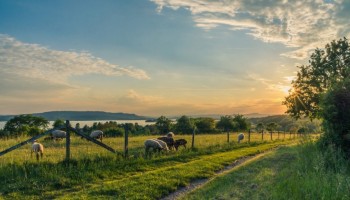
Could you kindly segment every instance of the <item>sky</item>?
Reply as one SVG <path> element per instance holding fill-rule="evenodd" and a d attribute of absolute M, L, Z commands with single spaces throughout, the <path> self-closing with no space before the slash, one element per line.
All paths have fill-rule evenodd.
<path fill-rule="evenodd" d="M 55 1 L 33 0 L 0 0 L 0 115 L 36 113 L 50 111 L 100 111 L 133 113 L 146 116 L 200 115 L 215 114 L 225 115 L 257 113 L 264 114 L 283 114 L 286 109 L 282 104 L 300 65 L 306 65 L 311 54 L 315 48 L 322 48 L 328 43 L 350 35 L 350 0 L 220 0 L 131 0 L 125 1 L 103 0 L 63 0 Z"/>

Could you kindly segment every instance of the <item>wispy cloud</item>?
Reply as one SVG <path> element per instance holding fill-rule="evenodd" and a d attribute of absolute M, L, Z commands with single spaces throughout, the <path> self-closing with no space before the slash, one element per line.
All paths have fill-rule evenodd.
<path fill-rule="evenodd" d="M 158 5 L 158 12 L 165 8 L 175 9 L 184 8 L 190 11 L 197 26 L 201 28 L 209 30 L 221 25 L 227 26 L 233 30 L 247 30 L 249 34 L 256 38 L 265 42 L 276 42 L 281 43 L 289 47 L 294 47 L 295 50 L 281 54 L 290 58 L 303 59 L 307 57 L 309 51 L 317 47 L 321 48 L 330 41 L 342 37 L 350 36 L 350 22 L 348 19 L 350 16 L 350 2 L 346 0 L 327 1 L 323 0 L 314 0 L 304 1 L 292 0 L 270 1 L 237 0 L 227 1 L 195 0 L 149 0 Z"/>
<path fill-rule="evenodd" d="M 124 75 L 139 79 L 151 79 L 144 70 L 135 68 L 131 66 L 129 67 L 121 67 L 115 64 L 112 64 L 100 58 L 94 56 L 87 52 L 61 51 L 50 49 L 37 44 L 30 44 L 19 41 L 12 37 L 6 35 L 0 34 L 0 73 L 13 74 L 18 76 L 43 80 L 54 83 L 67 84 L 68 78 L 75 75 L 92 74 L 92 73 L 101 74 L 108 76 L 120 76 Z"/>
<path fill-rule="evenodd" d="M 291 81 L 295 79 L 295 76 L 289 76 L 283 77 L 283 82 L 275 82 L 275 81 L 264 78 L 259 75 L 254 73 L 250 73 L 249 75 L 248 73 L 248 77 L 254 81 L 255 81 L 264 86 L 268 90 L 272 90 L 276 91 L 283 92 L 286 94 L 288 94 L 288 92 L 291 87 L 290 85 Z"/>

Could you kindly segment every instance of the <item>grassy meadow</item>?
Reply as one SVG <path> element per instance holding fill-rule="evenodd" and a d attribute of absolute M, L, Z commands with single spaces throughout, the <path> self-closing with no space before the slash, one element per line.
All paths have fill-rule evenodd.
<path fill-rule="evenodd" d="M 266 141 L 261 141 L 261 134 L 251 134 L 251 143 L 247 144 L 247 136 L 243 143 L 239 144 L 234 140 L 236 135 L 232 133 L 231 144 L 227 143 L 226 134 L 195 135 L 195 149 L 182 149 L 177 152 L 170 152 L 159 155 L 154 155 L 150 160 L 143 157 L 144 151 L 143 140 L 158 136 L 142 136 L 129 138 L 129 147 L 130 157 L 126 159 L 119 155 L 115 155 L 98 146 L 78 137 L 71 137 L 71 156 L 72 160 L 68 163 L 63 161 L 65 157 L 65 141 L 56 142 L 41 140 L 45 147 L 45 155 L 43 160 L 37 162 L 34 156 L 30 157 L 30 145 L 26 145 L 1 157 L 0 162 L 0 189 L 1 197 L 5 199 L 19 199 L 23 198 L 36 199 L 77 199 L 106 198 L 129 199 L 155 199 L 165 196 L 179 187 L 188 185 L 193 180 L 210 177 L 217 171 L 241 157 L 258 153 L 283 145 L 294 143 L 298 139 L 288 139 L 287 134 L 285 140 L 277 140 L 277 133 L 275 140 L 271 141 L 269 137 L 265 137 Z M 123 138 L 105 138 L 103 142 L 122 153 L 124 142 Z M 4 140 L 0 141 L 2 148 L 5 149 L 22 141 L 27 138 L 18 138 L 20 139 Z M 177 135 L 176 138 L 184 138 L 191 144 L 191 136 L 185 136 Z"/>
<path fill-rule="evenodd" d="M 76 159 L 90 158 L 93 156 L 107 156 L 112 153 L 90 142 L 77 136 L 71 136 L 71 158 Z M 37 140 L 44 145 L 45 150 L 44 161 L 56 163 L 65 159 L 65 140 L 55 142 L 50 140 L 45 142 L 44 137 Z M 220 134 L 199 134 L 195 136 L 195 142 L 194 144 L 196 149 L 204 149 L 227 144 L 227 133 L 222 133 Z M 13 162 L 36 162 L 34 158 L 36 156 L 31 157 L 30 152 L 31 145 L 30 144 L 22 146 L 22 147 L 0 157 L 0 165 Z M 139 157 L 144 155 L 144 141 L 147 139 L 160 137 L 160 135 L 155 135 L 153 136 L 141 136 L 129 137 L 129 155 L 132 157 Z M 124 145 L 124 138 L 120 137 L 114 137 L 112 138 L 104 138 L 102 142 L 114 149 L 119 153 L 123 155 Z M 21 138 L 5 140 L 0 140 L 1 147 L 0 151 L 4 150 L 30 138 L 19 137 Z M 262 141 L 261 134 L 253 133 L 252 132 L 250 142 L 270 142 L 271 138 L 269 133 L 265 133 Z M 175 139 L 183 138 L 188 140 L 187 147 L 191 147 L 192 135 L 177 135 Z M 237 143 L 237 133 L 230 133 L 230 144 L 233 145 Z M 298 136 L 294 135 L 280 133 L 279 139 L 286 139 L 295 138 Z M 272 140 L 278 140 L 278 134 L 274 132 Z M 245 138 L 243 143 L 248 141 L 248 133 L 245 133 Z M 183 150 L 182 146 L 178 149 Z"/>
<path fill-rule="evenodd" d="M 331 147 L 322 151 L 312 142 L 307 142 L 296 146 L 280 147 L 277 151 L 273 151 L 261 158 L 245 164 L 234 169 L 230 172 L 221 175 L 212 180 L 202 187 L 186 195 L 181 197 L 181 199 L 231 199 L 279 199 L 277 200 L 290 199 L 296 200 L 303 199 L 350 199 L 349 189 L 350 187 L 350 163 L 341 152 Z"/>

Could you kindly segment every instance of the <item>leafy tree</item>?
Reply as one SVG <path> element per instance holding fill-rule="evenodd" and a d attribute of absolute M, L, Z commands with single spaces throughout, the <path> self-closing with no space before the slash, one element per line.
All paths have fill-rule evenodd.
<path fill-rule="evenodd" d="M 189 117 L 185 116 L 181 116 L 178 120 L 177 118 L 177 124 L 176 122 L 175 128 L 177 132 L 186 134 L 191 133 L 192 133 L 194 127 L 194 123 Z"/>
<path fill-rule="evenodd" d="M 347 79 L 337 84 L 331 89 L 327 93 L 324 97 L 321 105 L 322 111 L 323 122 L 323 126 L 325 130 L 325 133 L 321 139 L 320 144 L 324 145 L 327 144 L 334 144 L 344 150 L 349 151 L 350 147 L 350 79 Z"/>
<path fill-rule="evenodd" d="M 266 128 L 266 130 L 270 131 L 271 132 L 275 131 L 278 127 L 278 124 L 274 122 L 270 123 L 269 123 Z"/>
<path fill-rule="evenodd" d="M 197 118 L 195 121 L 196 128 L 200 131 L 198 132 L 206 133 L 210 133 L 215 131 L 215 120 L 213 118 L 209 118 L 206 117 L 202 118 Z"/>
<path fill-rule="evenodd" d="M 108 137 L 122 137 L 124 135 L 125 131 L 123 128 L 116 127 L 114 128 L 107 128 L 107 129 L 103 131 L 105 136 Z"/>
<path fill-rule="evenodd" d="M 309 65 L 303 65 L 299 67 L 296 80 L 292 81 L 292 88 L 283 103 L 287 108 L 286 112 L 297 119 L 303 116 L 310 117 L 311 119 L 316 118 L 320 118 L 321 116 L 320 104 L 322 95 L 330 89 L 337 83 L 343 81 L 350 73 L 350 49 L 348 40 L 345 38 L 337 41 L 333 41 L 329 44 L 326 45 L 324 49 L 316 49 L 314 53 L 310 56 Z"/>
<path fill-rule="evenodd" d="M 75 128 L 78 132 L 81 128 L 80 127 L 80 123 L 76 123 Z"/>
<path fill-rule="evenodd" d="M 274 122 L 267 124 L 266 129 L 267 130 L 270 132 L 270 135 L 272 141 L 272 132 L 276 130 L 278 128 L 278 124 Z"/>
<path fill-rule="evenodd" d="M 256 126 L 256 129 L 258 133 L 262 133 L 265 128 L 264 124 L 260 122 L 260 124 L 259 122 Z"/>
<path fill-rule="evenodd" d="M 245 131 L 249 129 L 250 128 L 250 124 L 248 120 L 243 115 L 237 114 L 239 115 L 235 115 L 233 118 L 233 121 L 237 123 L 237 131 Z"/>
<path fill-rule="evenodd" d="M 155 124 L 158 129 L 160 132 L 160 134 L 164 134 L 169 132 L 171 127 L 171 120 L 165 117 L 166 116 L 162 116 L 157 119 Z"/>
<path fill-rule="evenodd" d="M 53 124 L 53 128 L 57 128 L 60 127 L 65 126 L 65 121 L 61 119 L 56 119 Z"/>
<path fill-rule="evenodd" d="M 11 133 L 11 135 L 19 136 L 20 135 L 27 135 L 31 130 L 31 133 L 35 133 L 37 128 L 40 129 L 45 129 L 48 127 L 49 121 L 42 117 L 39 117 L 31 115 L 18 115 L 20 116 L 16 116 L 5 123 L 4 131 L 7 131 Z"/>
<path fill-rule="evenodd" d="M 238 129 L 239 125 L 238 123 L 234 121 L 232 117 L 228 115 L 224 116 L 221 116 L 219 121 L 217 122 L 216 127 L 217 128 L 221 129 L 228 132 L 229 130 L 233 130 L 234 131 Z"/>

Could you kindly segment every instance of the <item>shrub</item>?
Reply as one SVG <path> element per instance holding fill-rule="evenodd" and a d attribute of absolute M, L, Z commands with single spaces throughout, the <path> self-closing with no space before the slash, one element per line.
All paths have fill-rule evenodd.
<path fill-rule="evenodd" d="M 321 139 L 319 144 L 324 145 L 333 144 L 347 151 L 350 149 L 350 79 L 346 79 L 346 80 L 336 85 L 324 95 L 321 106 L 322 110 L 322 115 L 324 120 L 323 125 L 325 132 Z"/>

